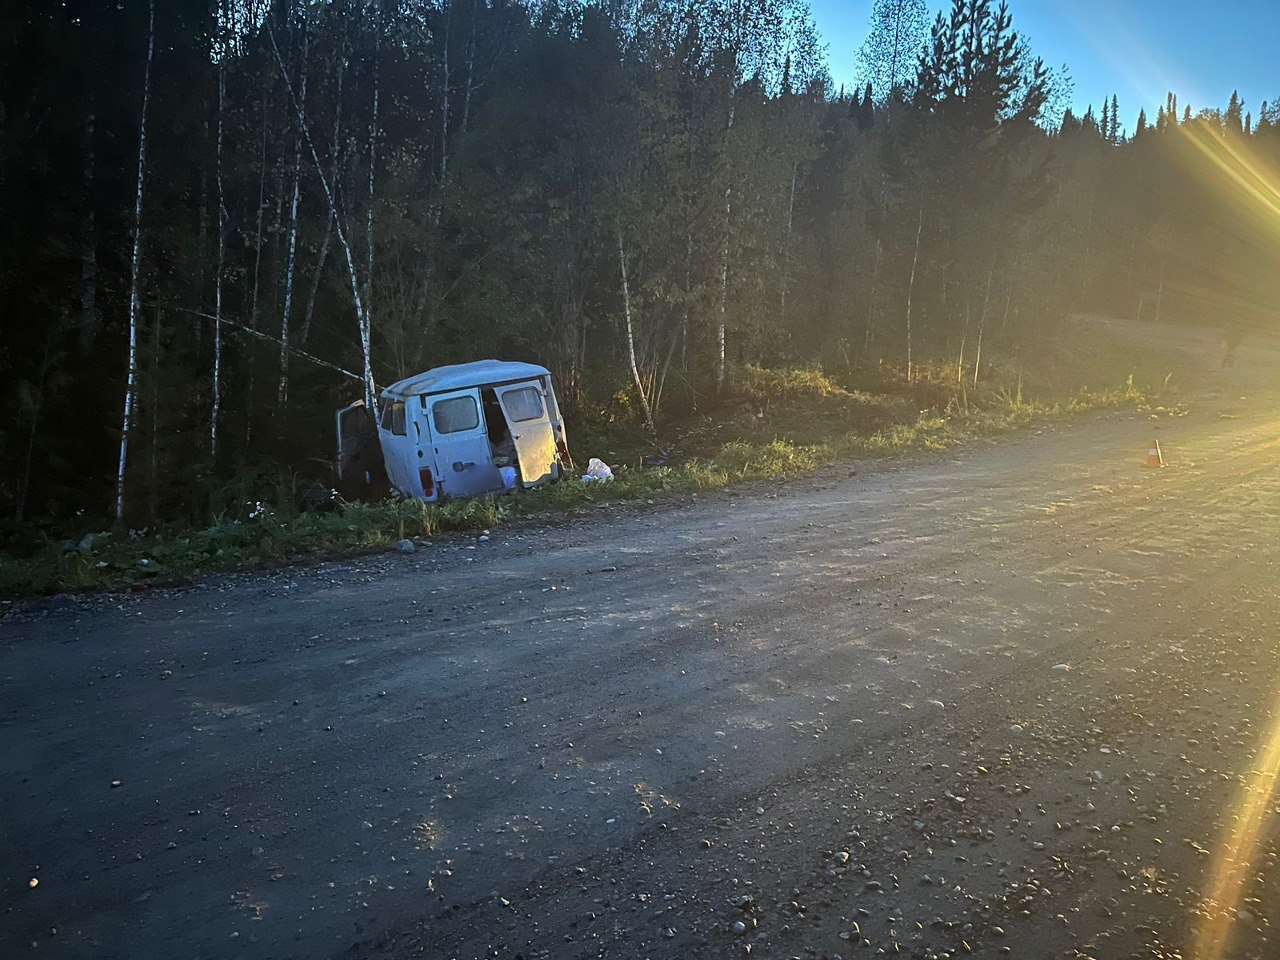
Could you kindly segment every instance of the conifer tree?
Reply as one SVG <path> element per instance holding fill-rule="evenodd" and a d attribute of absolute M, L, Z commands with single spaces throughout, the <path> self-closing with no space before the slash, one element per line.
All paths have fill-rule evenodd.
<path fill-rule="evenodd" d="M 581 410 L 599 409 L 621 386 L 635 421 L 648 434 L 712 394 L 719 369 L 717 330 L 728 330 L 727 390 L 736 359 L 761 364 L 949 360 L 981 339 L 983 358 L 1044 334 L 1071 309 L 1131 310 L 1167 262 L 1164 307 L 1194 319 L 1202 304 L 1176 289 L 1225 289 L 1235 305 L 1266 302 L 1280 242 L 1224 242 L 1242 222 L 1188 137 L 1155 134 L 1144 109 L 1131 131 L 1140 149 L 1095 149 L 1123 141 L 1117 95 L 1095 108 L 1063 110 L 1057 131 L 1044 124 L 1052 84 L 998 0 L 951 0 L 913 72 L 899 70 L 896 90 L 869 77 L 835 97 L 803 0 L 174 0 L 156 4 L 154 65 L 147 99 L 148 0 L 73 24 L 87 1 L 19 0 L 0 49 L 25 55 L 25 44 L 50 58 L 47 69 L 0 56 L 0 395 L 15 415 L 0 424 L 0 514 L 70 518 L 95 504 L 110 523 L 112 487 L 127 482 L 126 521 L 148 509 L 162 520 L 208 522 L 212 495 L 248 462 L 300 472 L 309 478 L 329 445 L 334 405 L 406 374 L 494 354 L 546 363 Z M 1218 114 L 1231 147 L 1261 170 L 1280 163 L 1276 107 L 1268 102 L 1248 114 L 1238 91 Z M 260 430 L 280 392 L 262 387 L 262 371 L 288 368 L 289 415 Z M 1170 90 L 1153 128 L 1159 132 L 1192 116 Z M 301 29 L 293 27 L 305 9 L 309 50 L 304 97 Z M 127 82 L 106 83 L 110 50 Z M 274 321 L 293 292 L 289 327 Z"/>
<path fill-rule="evenodd" d="M 1242 116 L 1243 112 L 1243 104 L 1236 89 L 1232 91 L 1224 117 L 1226 132 L 1233 134 L 1243 134 Z"/>

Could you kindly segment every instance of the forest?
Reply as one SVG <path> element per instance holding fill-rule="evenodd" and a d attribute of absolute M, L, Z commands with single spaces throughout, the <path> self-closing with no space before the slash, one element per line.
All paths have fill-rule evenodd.
<path fill-rule="evenodd" d="M 1070 69 L 1046 66 L 1016 26 L 1016 5 L 960 0 L 932 21 L 922 0 L 878 0 L 861 56 L 857 89 L 832 84 L 823 44 L 804 0 L 66 0 L 16 0 L 0 45 L 0 512 L 10 524 L 206 522 L 230 485 L 282 468 L 320 477 L 333 450 L 333 411 L 411 372 L 488 356 L 547 364 L 574 423 L 607 422 L 648 436 L 724 400 L 745 366 L 894 371 L 909 381 L 919 365 L 944 360 L 967 382 L 1052 343 L 1075 312 L 1202 322 L 1220 327 L 1229 345 L 1276 321 L 1280 282 L 1276 183 L 1280 183 L 1280 103 L 1191 105 L 1172 92 L 1151 116 L 1100 92 L 1097 109 L 1073 113 Z"/>

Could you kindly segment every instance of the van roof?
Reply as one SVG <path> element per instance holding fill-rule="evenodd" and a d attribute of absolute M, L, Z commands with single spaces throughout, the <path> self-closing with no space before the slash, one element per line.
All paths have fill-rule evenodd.
<path fill-rule="evenodd" d="M 403 379 L 383 389 L 382 395 L 402 397 L 436 393 L 516 380 L 529 379 L 551 375 L 546 368 L 535 364 L 489 359 L 460 364 L 441 366 Z"/>

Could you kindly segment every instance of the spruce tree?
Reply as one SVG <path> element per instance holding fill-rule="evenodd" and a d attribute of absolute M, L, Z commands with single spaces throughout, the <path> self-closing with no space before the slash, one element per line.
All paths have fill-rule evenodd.
<path fill-rule="evenodd" d="M 1239 134 L 1243 132 L 1242 118 L 1243 104 L 1237 91 L 1233 90 L 1229 100 L 1225 116 L 1225 126 L 1228 133 Z"/>

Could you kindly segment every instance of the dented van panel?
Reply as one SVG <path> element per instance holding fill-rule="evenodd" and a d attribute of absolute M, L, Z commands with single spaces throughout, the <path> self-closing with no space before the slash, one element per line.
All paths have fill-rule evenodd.
<path fill-rule="evenodd" d="M 401 495 L 426 502 L 498 494 L 517 488 L 531 488 L 572 473 L 564 423 L 554 392 L 551 374 L 545 367 L 521 362 L 485 360 L 440 367 L 403 379 L 381 391 L 376 414 L 377 437 L 389 482 Z M 340 431 L 339 463 L 344 460 Z"/>

